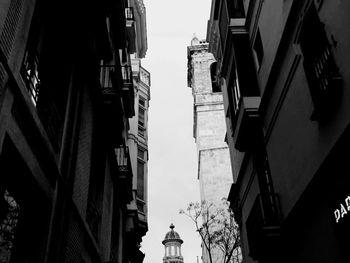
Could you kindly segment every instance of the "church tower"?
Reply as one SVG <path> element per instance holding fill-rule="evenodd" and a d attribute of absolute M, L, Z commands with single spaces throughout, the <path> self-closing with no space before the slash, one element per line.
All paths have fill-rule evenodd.
<path fill-rule="evenodd" d="M 163 246 L 164 244 L 165 251 L 165 255 L 163 258 L 163 263 L 183 263 L 184 261 L 181 252 L 181 245 L 183 242 L 179 235 L 176 231 L 174 231 L 175 226 L 171 223 L 170 228 L 171 230 L 166 234 L 164 239 L 162 242 Z"/>
<path fill-rule="evenodd" d="M 225 141 L 226 129 L 224 106 L 222 93 L 220 88 L 220 84 L 215 78 L 213 72 L 216 66 L 216 62 L 213 55 L 208 50 L 208 43 L 195 37 L 191 40 L 191 46 L 188 47 L 188 85 L 192 90 L 194 101 L 194 109 L 193 134 L 197 146 L 198 164 L 198 176 L 200 187 L 201 201 L 205 201 L 216 204 L 220 203 L 222 198 L 227 197 L 233 180 L 228 146 Z"/>
<path fill-rule="evenodd" d="M 193 134 L 197 146 L 198 166 L 198 177 L 200 188 L 200 199 L 219 207 L 222 203 L 222 198 L 227 198 L 233 179 L 229 151 L 228 145 L 225 141 L 226 130 L 225 113 L 223 99 L 223 95 L 221 91 L 220 85 L 215 76 L 216 66 L 216 62 L 213 55 L 208 50 L 208 43 L 195 37 L 191 40 L 191 46 L 188 47 L 188 86 L 192 89 L 192 93 L 194 100 L 194 109 Z M 222 262 L 223 256 L 220 250 L 215 248 L 211 251 L 213 263 L 217 263 Z M 202 257 L 203 263 L 209 263 L 210 261 L 205 246 L 203 246 Z"/>

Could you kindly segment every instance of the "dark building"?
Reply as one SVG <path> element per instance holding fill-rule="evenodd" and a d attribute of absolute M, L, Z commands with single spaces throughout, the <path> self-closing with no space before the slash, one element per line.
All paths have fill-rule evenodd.
<path fill-rule="evenodd" d="M 0 2 L 0 262 L 125 262 L 137 263 L 142 262 L 144 255 L 139 249 L 141 237 L 146 233 L 143 229 L 141 234 L 127 222 L 128 212 L 127 206 L 133 198 L 133 175 L 127 141 L 128 121 L 134 114 L 134 89 L 130 55 L 138 51 L 141 42 L 145 39 L 145 30 L 137 41 L 140 21 L 134 17 L 132 1 L 88 1 L 5 0 Z M 143 45 L 139 58 L 144 56 L 147 46 Z M 141 23 L 146 24 L 143 16 Z"/>
<path fill-rule="evenodd" d="M 349 262 L 347 247 L 350 233 L 350 182 L 347 150 L 350 146 L 350 73 L 349 69 L 350 53 L 349 15 L 350 5 L 349 1 L 311 0 L 266 1 L 260 0 L 213 0 L 207 34 L 209 49 L 217 60 L 212 66 L 212 77 L 223 92 L 227 125 L 227 141 L 229 145 L 234 178 L 229 197 L 236 219 L 240 226 L 244 262 Z"/>

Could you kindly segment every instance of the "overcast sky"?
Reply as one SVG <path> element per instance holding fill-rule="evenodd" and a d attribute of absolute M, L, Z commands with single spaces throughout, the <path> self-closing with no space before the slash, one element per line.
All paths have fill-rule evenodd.
<path fill-rule="evenodd" d="M 171 223 L 175 224 L 175 229 L 184 241 L 182 248 L 182 254 L 186 263 L 196 263 L 197 257 L 201 255 L 200 240 L 193 224 L 187 217 L 179 214 L 179 210 L 186 207 L 189 202 L 199 200 L 199 184 L 197 178 L 197 163 L 196 146 L 193 137 L 193 102 L 192 91 L 187 85 L 187 48 L 194 34 L 200 39 L 205 39 L 208 18 L 209 20 L 211 0 L 143 0 L 146 7 L 148 46 L 146 57 L 141 63 L 151 74 L 151 97 L 149 115 L 149 154 L 148 173 L 149 177 L 148 188 L 148 217 L 149 231 L 143 239 L 141 250 L 146 254 L 144 263 L 161 263 L 164 255 L 164 248 L 161 242 L 168 231 Z"/>

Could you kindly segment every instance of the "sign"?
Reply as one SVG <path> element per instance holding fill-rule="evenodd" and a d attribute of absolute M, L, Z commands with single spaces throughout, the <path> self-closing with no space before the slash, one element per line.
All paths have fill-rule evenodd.
<path fill-rule="evenodd" d="M 334 210 L 334 212 L 335 222 L 338 223 L 346 216 L 350 216 L 350 215 L 347 214 L 350 213 L 350 196 L 347 196 L 344 201 L 339 203 L 339 207 Z"/>

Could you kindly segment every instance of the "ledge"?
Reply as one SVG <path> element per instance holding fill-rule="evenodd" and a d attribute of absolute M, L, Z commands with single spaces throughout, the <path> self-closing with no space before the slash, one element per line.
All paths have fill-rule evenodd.
<path fill-rule="evenodd" d="M 235 126 L 233 132 L 233 138 L 235 142 L 235 148 L 238 150 L 243 152 L 249 150 L 254 142 L 255 133 L 257 129 L 257 127 L 259 120 L 259 114 L 258 110 L 260 105 L 260 97 L 245 97 L 241 98 L 239 110 L 236 117 Z"/>

